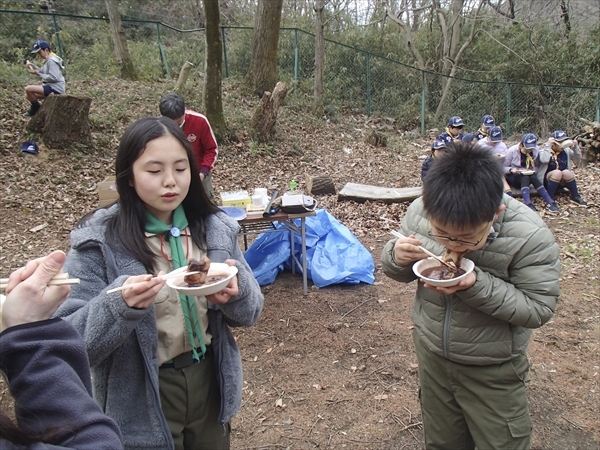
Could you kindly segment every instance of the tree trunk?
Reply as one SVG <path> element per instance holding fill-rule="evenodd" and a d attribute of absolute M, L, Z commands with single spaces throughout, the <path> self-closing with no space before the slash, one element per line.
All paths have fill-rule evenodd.
<path fill-rule="evenodd" d="M 72 144 L 86 142 L 91 139 L 91 134 L 89 124 L 89 110 L 92 100 L 90 97 L 78 97 L 66 94 L 58 95 L 53 94 L 47 97 L 43 102 L 41 107 L 37 113 L 29 122 L 27 126 L 28 131 L 42 134 L 42 139 L 45 145 L 51 148 L 66 148 Z"/>
<path fill-rule="evenodd" d="M 252 138 L 260 142 L 268 142 L 275 136 L 275 128 L 278 111 L 288 91 L 287 85 L 283 82 L 278 82 L 272 94 L 269 91 L 264 93 L 260 104 L 257 108 L 252 118 L 250 125 Z"/>
<path fill-rule="evenodd" d="M 323 76 L 325 60 L 324 47 L 324 12 L 325 0 L 317 0 L 314 7 L 315 13 L 315 66 L 314 89 L 314 97 L 313 110 L 314 114 L 320 117 L 323 113 L 324 102 L 323 99 Z"/>
<path fill-rule="evenodd" d="M 251 62 L 245 81 L 248 86 L 258 95 L 262 97 L 265 92 L 273 89 L 277 80 L 277 50 L 280 24 L 283 0 L 258 0 L 257 11 L 255 18 Z"/>
<path fill-rule="evenodd" d="M 330 176 L 325 175 L 323 176 L 308 177 L 305 183 L 305 187 L 308 194 L 313 195 L 324 195 L 331 194 L 335 195 L 337 192 L 333 181 Z"/>
<path fill-rule="evenodd" d="M 226 133 L 226 124 L 223 111 L 222 96 L 222 44 L 220 22 L 220 13 L 218 0 L 204 0 L 204 9 L 206 20 L 206 29 L 205 33 L 206 45 L 205 68 L 205 75 L 203 95 L 204 110 L 218 141 L 223 139 Z"/>
<path fill-rule="evenodd" d="M 105 0 L 111 29 L 111 34 L 114 46 L 116 60 L 120 70 L 120 78 L 135 80 L 137 76 L 134 65 L 129 53 L 125 35 L 122 29 L 121 16 L 119 12 L 116 0 Z"/>
<path fill-rule="evenodd" d="M 187 81 L 190 72 L 192 67 L 195 65 L 188 61 L 186 61 L 181 68 L 179 76 L 175 86 L 175 92 L 178 92 L 184 86 Z"/>

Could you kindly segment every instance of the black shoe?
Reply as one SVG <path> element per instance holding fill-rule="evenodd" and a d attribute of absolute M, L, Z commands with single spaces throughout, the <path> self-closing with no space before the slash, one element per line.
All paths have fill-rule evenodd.
<path fill-rule="evenodd" d="M 584 201 L 581 196 L 576 196 L 578 197 L 573 197 L 572 196 L 571 201 L 578 204 L 582 206 L 586 206 L 587 204 L 588 203 Z"/>
<path fill-rule="evenodd" d="M 532 203 L 529 203 L 525 205 L 527 206 L 534 211 L 538 211 L 537 210 L 536 206 Z"/>
<path fill-rule="evenodd" d="M 30 109 L 22 115 L 25 117 L 33 117 L 37 112 L 40 108 L 40 106 L 41 106 L 39 102 L 35 102 L 37 103 L 32 103 Z"/>

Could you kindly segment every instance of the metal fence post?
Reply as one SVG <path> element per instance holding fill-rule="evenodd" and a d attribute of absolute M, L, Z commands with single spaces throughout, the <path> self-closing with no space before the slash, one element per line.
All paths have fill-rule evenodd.
<path fill-rule="evenodd" d="M 166 75 L 170 78 L 171 75 L 165 53 L 164 52 L 161 41 L 160 28 L 160 22 L 157 22 L 157 35 L 159 50 L 160 55 Z"/>
<path fill-rule="evenodd" d="M 53 13 L 52 17 L 53 21 L 53 25 L 56 38 L 56 42 L 58 50 L 59 55 L 62 59 L 63 58 L 63 54 L 61 42 L 60 37 L 60 31 L 56 17 Z"/>
<path fill-rule="evenodd" d="M 227 54 L 226 45 L 226 40 L 225 27 L 221 26 L 222 37 L 223 53 L 224 63 L 225 73 L 225 77 L 228 78 L 229 77 L 228 66 Z"/>
<path fill-rule="evenodd" d="M 511 87 L 510 83 L 507 83 L 506 86 L 506 135 L 509 136 L 511 131 L 510 131 L 511 109 Z"/>
<path fill-rule="evenodd" d="M 421 70 L 421 82 L 422 86 L 421 99 L 421 134 L 424 135 L 425 133 L 425 118 L 426 104 L 425 106 L 426 98 L 426 79 L 425 72 Z"/>
<path fill-rule="evenodd" d="M 298 33 L 298 29 L 296 28 L 294 29 L 295 37 L 294 62 L 294 82 L 295 86 L 297 86 L 299 79 L 299 52 Z"/>
<path fill-rule="evenodd" d="M 597 93 L 597 97 L 596 114 L 595 121 L 598 122 L 600 122 L 600 90 L 598 90 Z"/>
<path fill-rule="evenodd" d="M 370 66 L 370 53 L 366 53 L 366 66 L 367 74 L 366 72 L 367 92 L 367 115 L 371 116 L 371 87 Z"/>

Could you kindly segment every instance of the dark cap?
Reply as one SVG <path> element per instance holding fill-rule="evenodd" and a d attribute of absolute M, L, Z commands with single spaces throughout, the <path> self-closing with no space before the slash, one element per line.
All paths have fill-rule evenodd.
<path fill-rule="evenodd" d="M 31 53 L 37 53 L 42 49 L 49 49 L 50 47 L 49 43 L 44 40 L 36 40 L 33 45 Z"/>

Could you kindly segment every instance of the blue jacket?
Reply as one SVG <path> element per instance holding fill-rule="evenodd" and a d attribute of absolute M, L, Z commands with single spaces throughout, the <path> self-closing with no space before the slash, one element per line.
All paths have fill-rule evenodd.
<path fill-rule="evenodd" d="M 103 413 L 99 405 L 93 400 L 89 364 L 81 336 L 70 324 L 60 319 L 51 319 L 12 327 L 0 334 L 0 368 L 7 376 L 10 390 L 14 397 L 19 426 L 26 432 L 39 433 L 56 426 L 59 430 L 57 442 L 53 445 L 40 442 L 28 445 L 26 449 L 35 450 L 49 449 L 110 450 L 123 449 L 120 432 L 115 422 Z M 0 439 L 0 448 L 4 450 L 24 449 Z"/>
<path fill-rule="evenodd" d="M 126 449 L 172 449 L 174 444 L 160 405 L 159 393 L 157 348 L 158 342 L 154 304 L 145 310 L 129 308 L 120 295 L 106 295 L 108 289 L 119 287 L 130 276 L 145 274 L 146 270 L 141 263 L 121 248 L 110 248 L 105 239 L 105 220 L 118 210 L 116 206 L 98 210 L 84 227 L 75 229 L 71 234 L 71 248 L 64 268 L 70 275 L 81 279 L 81 284 L 74 286 L 69 297 L 56 313 L 71 322 L 84 338 L 92 367 L 94 396 L 103 408 L 117 423 L 121 429 Z M 219 419 L 223 426 L 235 415 L 241 406 L 243 374 L 239 349 L 228 326 L 249 326 L 255 323 L 260 314 L 264 299 L 259 286 L 243 256 L 237 242 L 238 223 L 223 213 L 209 215 L 206 221 L 208 256 L 213 262 L 223 262 L 227 259 L 235 259 L 238 270 L 239 294 L 224 305 L 214 305 L 209 302 L 209 325 L 221 394 L 221 411 Z"/>
<path fill-rule="evenodd" d="M 433 163 L 433 158 L 430 154 L 423 162 L 422 164 L 421 173 L 421 180 L 424 180 L 425 177 L 430 168 Z"/>

